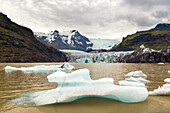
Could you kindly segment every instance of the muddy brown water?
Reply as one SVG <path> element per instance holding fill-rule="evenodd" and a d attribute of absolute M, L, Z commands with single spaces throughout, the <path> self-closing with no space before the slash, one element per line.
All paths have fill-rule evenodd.
<path fill-rule="evenodd" d="M 20 72 L 22 71 L 5 72 L 4 67 L 8 65 L 8 66 L 23 67 L 28 67 L 38 65 L 62 64 L 60 63 L 1 63 L 0 66 L 0 113 L 170 113 L 170 96 L 149 96 L 146 101 L 138 103 L 125 103 L 109 99 L 97 98 L 83 98 L 70 103 L 58 104 L 39 106 L 28 107 L 18 106 L 6 100 L 6 99 L 18 94 L 29 92 L 56 88 L 58 84 L 54 83 L 49 83 L 46 77 L 53 72 L 26 73 Z M 170 77 L 170 73 L 167 72 L 170 70 L 170 64 L 126 64 L 120 63 L 122 64 L 116 63 L 112 64 L 104 63 L 95 63 L 97 64 L 91 63 L 87 64 L 71 63 L 77 69 L 86 68 L 90 70 L 90 75 L 92 79 L 97 79 L 105 77 L 110 77 L 114 78 L 116 85 L 119 80 L 126 79 L 122 76 L 132 71 L 142 70 L 148 76 L 146 79 L 151 81 L 151 83 L 147 85 L 149 91 L 157 88 L 165 84 L 164 79 Z"/>

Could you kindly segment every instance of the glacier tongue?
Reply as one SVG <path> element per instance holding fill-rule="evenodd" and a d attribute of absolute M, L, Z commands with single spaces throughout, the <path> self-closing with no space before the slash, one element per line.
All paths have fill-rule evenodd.
<path fill-rule="evenodd" d="M 54 82 L 58 83 L 58 87 L 55 89 L 44 91 L 35 92 L 30 94 L 27 94 L 26 96 L 13 99 L 11 101 L 17 104 L 24 105 L 30 105 L 30 103 L 33 105 L 43 105 L 55 103 L 61 103 L 70 102 L 80 98 L 87 97 L 97 97 L 108 98 L 118 100 L 123 102 L 128 103 L 138 102 L 145 101 L 148 96 L 148 92 L 146 88 L 144 87 L 126 86 L 122 86 L 116 85 L 112 82 L 114 82 L 113 78 L 104 78 L 96 80 L 92 80 L 89 74 L 89 70 L 87 69 L 81 69 L 75 71 L 71 73 L 66 73 L 62 71 L 58 71 L 52 74 L 47 77 L 49 82 Z"/>

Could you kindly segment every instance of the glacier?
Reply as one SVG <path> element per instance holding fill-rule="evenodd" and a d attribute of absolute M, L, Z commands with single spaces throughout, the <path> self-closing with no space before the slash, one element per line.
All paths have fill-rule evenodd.
<path fill-rule="evenodd" d="M 98 52 L 86 52 L 75 50 L 71 50 L 61 49 L 63 50 L 59 50 L 65 53 L 66 55 L 67 53 L 68 59 L 69 62 L 84 63 L 84 59 L 89 59 L 91 60 L 87 60 L 86 63 L 114 63 L 121 62 L 121 59 L 126 55 L 128 55 L 132 53 L 134 51 L 128 51 L 124 52 L 126 51 L 114 52 L 100 52 L 102 53 Z"/>
<path fill-rule="evenodd" d="M 147 77 L 147 75 L 146 75 L 141 71 L 133 71 L 124 76 L 127 77 L 129 76 L 130 77 Z"/>
<path fill-rule="evenodd" d="M 58 87 L 54 89 L 44 91 L 40 91 L 31 93 L 24 94 L 23 96 L 9 100 L 17 104 L 26 106 L 31 105 L 43 105 L 56 103 L 60 103 L 71 102 L 77 99 L 83 98 L 86 97 L 97 97 L 113 99 L 123 102 L 128 103 L 141 102 L 146 100 L 148 96 L 148 92 L 146 88 L 144 87 L 129 86 L 125 86 L 115 85 L 114 83 L 114 79 L 112 78 L 103 78 L 96 80 L 92 80 L 90 76 L 90 73 L 88 69 L 81 69 L 68 73 L 62 71 L 58 71 L 54 73 L 49 75 L 47 78 L 49 82 L 56 82 L 58 85 Z"/>
<path fill-rule="evenodd" d="M 50 71 L 65 70 L 71 70 L 75 69 L 74 66 L 73 66 L 68 63 L 65 63 L 61 65 L 38 65 L 31 67 L 22 67 L 18 68 L 10 66 L 6 66 L 5 69 L 5 71 L 11 71 L 18 70 L 26 72 L 43 72 Z"/>

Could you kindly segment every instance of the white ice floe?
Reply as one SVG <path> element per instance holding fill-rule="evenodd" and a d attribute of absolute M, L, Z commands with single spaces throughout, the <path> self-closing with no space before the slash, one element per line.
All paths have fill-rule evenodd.
<path fill-rule="evenodd" d="M 141 87 L 145 87 L 145 84 L 144 83 L 136 82 L 131 82 L 124 80 L 120 81 L 119 80 L 119 85 L 124 86 L 134 86 Z"/>
<path fill-rule="evenodd" d="M 170 73 L 170 70 L 167 72 Z"/>
<path fill-rule="evenodd" d="M 160 64 L 166 64 L 162 62 L 159 62 L 161 63 L 157 63 Z"/>
<path fill-rule="evenodd" d="M 170 84 L 164 84 L 161 88 L 159 85 L 158 89 L 153 90 L 155 91 L 151 91 L 150 90 L 149 95 L 170 95 Z"/>
<path fill-rule="evenodd" d="M 118 100 L 127 103 L 139 102 L 144 101 L 146 100 L 148 96 L 148 92 L 146 88 L 145 87 L 127 86 L 122 86 L 116 85 L 112 82 L 114 82 L 113 78 L 104 78 L 96 80 L 92 80 L 89 74 L 89 70 L 87 69 L 81 69 L 75 71 L 71 73 L 67 73 L 60 71 L 58 71 L 52 74 L 47 77 L 49 82 L 54 82 L 58 83 L 58 87 L 55 89 L 44 91 L 35 92 L 30 94 L 26 94 L 23 98 L 23 96 L 18 98 L 12 99 L 11 101 L 17 104 L 24 105 L 30 105 L 28 104 L 35 105 L 43 105 L 55 103 L 61 103 L 70 102 L 80 98 L 89 97 L 97 97 L 108 98 Z"/>
<path fill-rule="evenodd" d="M 61 65 L 39 65 L 32 67 L 22 67 L 18 68 L 10 66 L 6 66 L 5 69 L 5 71 L 9 71 L 20 70 L 26 72 L 34 72 L 49 71 L 64 70 L 73 70 L 74 68 L 74 66 L 73 66 L 68 63 L 65 63 Z"/>
<path fill-rule="evenodd" d="M 167 78 L 163 81 L 166 82 L 170 82 L 170 78 Z"/>
<path fill-rule="evenodd" d="M 131 78 L 126 78 L 126 81 L 133 82 L 137 82 L 144 83 L 145 84 L 150 82 L 150 81 L 140 77 L 139 78 L 129 77 Z"/>
<path fill-rule="evenodd" d="M 133 71 L 124 76 L 128 77 L 126 76 L 135 77 L 147 77 L 147 75 L 146 75 L 141 71 Z"/>

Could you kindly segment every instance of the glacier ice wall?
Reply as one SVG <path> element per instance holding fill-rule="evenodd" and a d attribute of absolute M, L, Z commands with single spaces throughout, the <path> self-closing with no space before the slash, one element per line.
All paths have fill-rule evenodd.
<path fill-rule="evenodd" d="M 60 50 L 63 52 L 67 54 L 69 62 L 84 63 L 112 63 L 121 62 L 122 58 L 126 55 L 128 55 L 134 51 L 122 52 L 124 51 L 120 52 L 88 52 L 90 53 L 86 52 L 79 51 L 73 50 Z"/>

